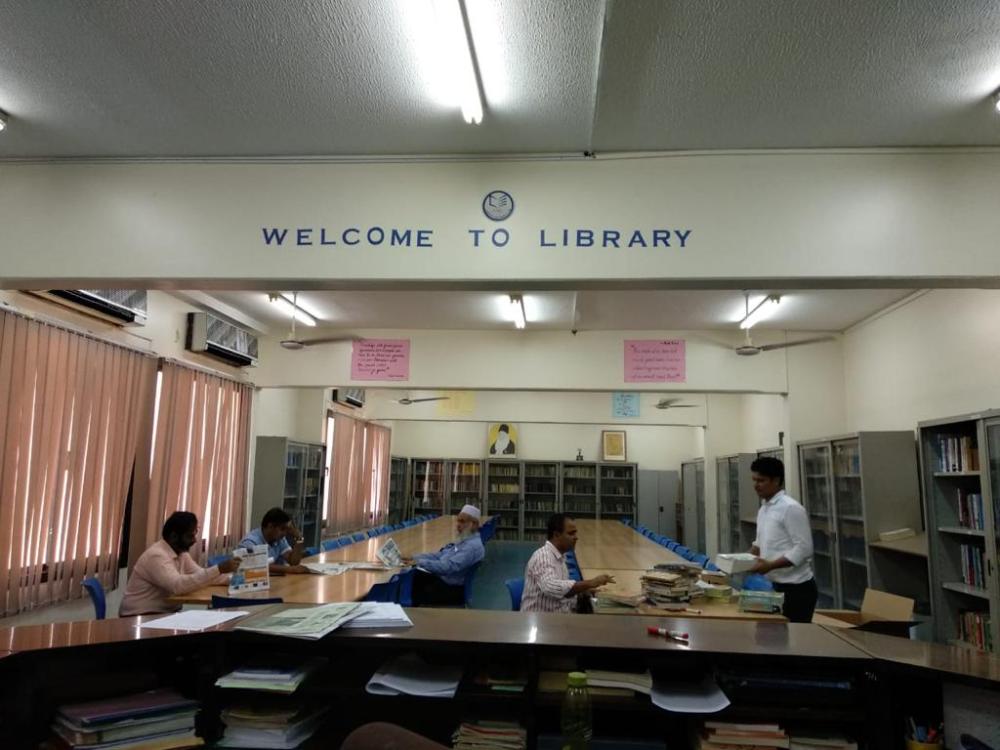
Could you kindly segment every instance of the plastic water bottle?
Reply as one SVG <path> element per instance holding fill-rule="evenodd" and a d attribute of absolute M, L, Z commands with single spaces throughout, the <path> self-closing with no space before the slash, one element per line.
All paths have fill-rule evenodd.
<path fill-rule="evenodd" d="M 567 688 L 562 707 L 561 722 L 561 727 L 563 738 L 562 750 L 588 750 L 592 734 L 592 717 L 590 696 L 587 687 L 587 679 L 585 674 L 581 672 L 573 672 L 568 675 Z"/>

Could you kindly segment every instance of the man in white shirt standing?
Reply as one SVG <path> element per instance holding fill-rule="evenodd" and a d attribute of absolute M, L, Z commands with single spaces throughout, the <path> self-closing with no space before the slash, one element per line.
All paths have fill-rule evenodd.
<path fill-rule="evenodd" d="M 577 537 L 577 528 L 573 519 L 565 514 L 560 513 L 552 515 L 547 524 L 547 542 L 534 552 L 526 567 L 524 588 L 521 603 L 521 611 L 550 612 L 573 612 L 577 603 L 577 595 L 591 592 L 615 580 L 606 574 L 584 581 L 575 581 L 570 578 L 565 560 L 565 553 L 575 548 Z"/>
<path fill-rule="evenodd" d="M 760 457 L 751 464 L 753 486 L 762 502 L 757 515 L 757 535 L 750 552 L 760 558 L 751 572 L 766 574 L 776 589 L 785 595 L 783 614 L 792 622 L 811 623 L 817 599 L 817 589 L 812 569 L 813 543 L 808 514 L 802 505 L 784 492 L 784 465 L 778 458 Z"/>

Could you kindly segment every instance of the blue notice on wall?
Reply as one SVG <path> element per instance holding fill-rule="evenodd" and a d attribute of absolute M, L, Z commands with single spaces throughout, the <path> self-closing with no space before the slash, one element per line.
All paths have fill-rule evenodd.
<path fill-rule="evenodd" d="M 617 392 L 612 393 L 612 418 L 636 418 L 640 416 L 639 409 L 639 393 Z"/>

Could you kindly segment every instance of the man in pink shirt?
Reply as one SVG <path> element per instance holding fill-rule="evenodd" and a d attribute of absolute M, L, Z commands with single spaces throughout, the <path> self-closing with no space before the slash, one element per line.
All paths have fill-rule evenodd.
<path fill-rule="evenodd" d="M 120 616 L 128 616 L 179 611 L 180 606 L 169 602 L 168 597 L 188 593 L 207 585 L 227 583 L 225 575 L 236 570 L 240 561 L 234 557 L 210 568 L 202 568 L 193 560 L 188 551 L 197 540 L 198 520 L 194 513 L 179 511 L 172 514 L 165 522 L 162 531 L 163 539 L 155 543 L 140 556 L 128 581 L 119 612 Z"/>

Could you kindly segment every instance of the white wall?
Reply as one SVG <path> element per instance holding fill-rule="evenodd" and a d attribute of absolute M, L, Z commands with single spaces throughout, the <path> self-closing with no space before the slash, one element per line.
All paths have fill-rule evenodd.
<path fill-rule="evenodd" d="M 284 436 L 295 440 L 314 443 L 323 442 L 323 426 L 326 409 L 323 389 L 291 388 L 259 388 L 256 393 L 254 427 L 255 436 Z"/>
<path fill-rule="evenodd" d="M 922 295 L 902 306 L 847 333 L 844 344 L 846 392 L 846 420 L 851 430 L 896 429 L 914 429 L 920 420 L 943 418 L 1000 406 L 1000 290 L 935 290 Z"/>

